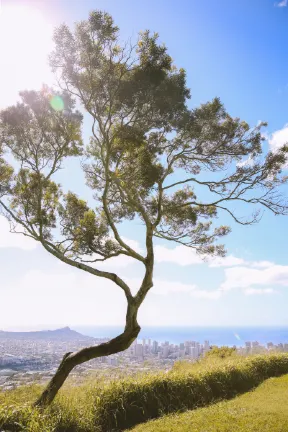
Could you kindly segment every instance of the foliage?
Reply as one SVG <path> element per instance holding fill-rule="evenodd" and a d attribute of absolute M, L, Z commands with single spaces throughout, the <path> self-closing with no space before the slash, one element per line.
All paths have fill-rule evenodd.
<path fill-rule="evenodd" d="M 280 378 L 271 378 L 260 385 L 256 390 L 249 392 L 230 401 L 220 402 L 209 407 L 202 408 L 180 414 L 176 414 L 165 416 L 158 420 L 149 422 L 145 424 L 135 427 L 134 432 L 165 432 L 169 431 L 178 432 L 250 432 L 268 431 L 279 432 L 288 432 L 288 426 L 287 392 L 288 376 L 286 375 Z"/>
<path fill-rule="evenodd" d="M 61 195 L 60 185 L 51 180 L 52 175 L 61 168 L 61 163 L 64 157 L 81 155 L 82 149 L 82 142 L 80 130 L 82 115 L 74 109 L 74 102 L 67 93 L 61 93 L 66 107 L 65 112 L 57 112 L 51 107 L 50 98 L 47 88 L 41 92 L 31 91 L 20 92 L 22 102 L 6 109 L 1 112 L 1 146 L 8 149 L 18 163 L 18 169 L 12 177 L 12 167 L 0 160 L 0 180 L 11 183 L 6 188 L 6 192 L 10 198 L 6 215 L 24 226 L 26 234 L 39 241 L 52 239 L 51 229 L 55 228 L 58 214 L 59 202 Z"/>
<path fill-rule="evenodd" d="M 169 413 L 184 411 L 207 405 L 222 399 L 226 399 L 250 390 L 267 378 L 288 373 L 288 354 L 273 354 L 244 358 L 238 356 L 221 359 L 212 357 L 194 365 L 182 363 L 182 369 L 178 367 L 168 373 L 148 374 L 107 382 L 107 380 L 91 380 L 79 387 L 68 384 L 49 408 L 42 410 L 31 408 L 30 403 L 42 389 L 36 386 L 19 388 L 15 390 L 0 393 L 0 427 L 11 431 L 48 432 L 55 432 L 74 431 L 81 432 L 121 430 L 150 419 Z"/>
<path fill-rule="evenodd" d="M 287 161 L 288 146 L 284 145 L 276 151 L 265 154 L 262 147 L 262 123 L 253 128 L 239 118 L 234 118 L 227 112 L 219 97 L 190 110 L 188 103 L 190 95 L 184 70 L 175 66 L 165 45 L 159 43 L 159 36 L 148 31 L 140 33 L 136 44 L 122 44 L 117 27 L 108 13 L 93 10 L 87 20 L 77 23 L 73 32 L 65 23 L 56 30 L 54 36 L 55 48 L 50 57 L 50 63 L 59 84 L 57 90 L 45 87 L 40 91 L 24 91 L 20 93 L 22 102 L 0 111 L 0 208 L 11 223 L 12 232 L 19 225 L 24 234 L 39 242 L 47 252 L 68 265 L 114 282 L 124 293 L 127 301 L 126 325 L 123 333 L 105 344 L 67 354 L 38 403 L 42 405 L 51 403 L 61 385 L 74 367 L 93 358 L 126 350 L 139 334 L 138 311 L 148 292 L 153 286 L 154 258 L 153 237 L 175 242 L 194 249 L 203 256 L 225 256 L 225 246 L 218 242 L 231 231 L 228 225 L 216 224 L 216 218 L 226 213 L 236 222 L 245 225 L 259 221 L 261 209 L 269 209 L 276 215 L 287 215 L 288 206 L 281 194 L 281 188 L 288 180 L 282 173 Z M 56 181 L 57 172 L 66 165 L 67 158 L 85 156 L 85 163 L 78 163 L 84 170 L 87 184 L 93 191 L 94 201 L 91 205 L 72 191 L 65 191 Z M 146 272 L 135 296 L 125 281 L 116 274 L 98 269 L 96 264 L 121 255 L 126 255 L 142 263 Z M 119 222 L 136 220 L 144 225 L 144 252 L 139 253 L 119 235 Z M 76 108 L 76 102 L 90 119 L 92 127 L 89 145 L 82 142 L 82 115 Z M 236 203 L 255 208 L 251 218 L 244 219 L 234 212 Z"/>
<path fill-rule="evenodd" d="M 55 49 L 50 58 L 51 67 L 58 78 L 60 89 L 56 90 L 44 87 L 41 92 L 25 91 L 21 93 L 22 102 L 3 110 L 0 116 L 0 153 L 7 149 L 18 163 L 14 176 L 4 156 L 0 160 L 0 187 L 7 197 L 0 202 L 7 217 L 22 225 L 27 235 L 42 243 L 46 250 L 67 263 L 95 274 L 89 265 L 81 265 L 89 255 L 94 262 L 108 259 L 121 254 L 128 255 L 144 263 L 151 273 L 153 269 L 152 236 L 185 244 L 203 254 L 225 255 L 225 249 L 217 241 L 231 230 L 226 226 L 215 227 L 214 222 L 219 212 L 228 212 L 234 220 L 244 224 L 257 221 L 257 211 L 250 220 L 242 221 L 229 206 L 229 202 L 264 206 L 277 214 L 286 214 L 286 204 L 277 193 L 277 188 L 288 180 L 280 174 L 286 160 L 287 146 L 263 157 L 261 128 L 264 123 L 252 128 L 244 121 L 230 116 L 218 98 L 190 110 L 187 104 L 190 95 L 184 70 L 176 68 L 165 46 L 159 43 L 159 36 L 148 31 L 140 33 L 137 43 L 120 45 L 119 30 L 109 14 L 94 10 L 86 21 L 79 22 L 73 31 L 65 24 L 56 29 L 54 37 Z M 71 192 L 65 193 L 53 178 L 68 157 L 79 157 L 84 151 L 87 162 L 84 167 L 88 185 L 95 191 L 95 208 L 91 209 L 86 202 Z M 147 260 L 124 242 L 117 230 L 117 225 L 121 220 L 139 218 L 146 224 Z M 82 115 L 75 109 L 76 101 L 81 104 L 84 112 L 91 117 L 93 123 L 90 143 L 84 149 L 81 136 Z M 200 187 L 206 188 L 212 197 L 202 202 Z M 152 280 L 146 280 L 141 290 L 146 292 L 151 288 Z M 97 272 L 98 276 L 107 277 L 107 273 Z M 136 300 L 142 302 L 144 292 Z M 196 195 L 196 186 L 199 190 L 200 198 Z"/>
<path fill-rule="evenodd" d="M 226 346 L 220 347 L 216 346 L 212 346 L 212 348 L 206 353 L 206 357 L 214 356 L 217 357 L 222 358 L 226 358 L 231 356 L 236 353 L 236 347 L 230 347 Z"/>

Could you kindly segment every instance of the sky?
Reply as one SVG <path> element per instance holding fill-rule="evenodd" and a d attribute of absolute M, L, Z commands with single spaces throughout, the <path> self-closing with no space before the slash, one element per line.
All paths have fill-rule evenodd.
<path fill-rule="evenodd" d="M 87 18 L 90 11 L 96 8 L 110 12 L 120 29 L 121 39 L 135 38 L 139 31 L 147 29 L 158 32 L 161 40 L 166 44 L 175 64 L 186 69 L 188 86 L 192 95 L 190 106 L 195 107 L 218 96 L 232 116 L 241 118 L 255 126 L 260 120 L 269 122 L 265 132 L 267 147 L 273 150 L 288 140 L 288 2 L 268 0 L 178 0 L 148 0 L 144 2 L 109 0 L 71 0 L 29 1 L 0 0 L 0 109 L 14 103 L 20 90 L 40 87 L 44 83 L 53 84 L 53 76 L 47 64 L 47 56 L 53 47 L 52 38 L 53 28 L 64 22 L 71 26 L 76 21 Z M 139 311 L 140 326 L 288 326 L 288 286 L 287 217 L 275 216 L 266 210 L 259 224 L 245 227 L 231 222 L 232 232 L 225 240 L 228 253 L 226 258 L 203 262 L 192 250 L 178 245 L 155 241 L 156 262 L 153 287 Z M 20 235 L 10 234 L 8 222 L 0 215 L 0 329 L 24 329 L 109 325 L 123 325 L 125 320 L 125 300 L 120 289 L 109 282 L 75 270 L 51 257 L 36 243 Z M 100 267 L 116 271 L 135 289 L 139 285 L 144 268 L 125 256 Z M 67 165 L 59 180 L 83 197 L 90 197 L 82 174 L 75 161 Z M 119 228 L 121 233 L 139 252 L 143 247 L 143 227 L 138 223 L 131 225 L 125 224 Z M 84 124 L 83 136 L 86 143 L 89 137 L 88 126 Z"/>

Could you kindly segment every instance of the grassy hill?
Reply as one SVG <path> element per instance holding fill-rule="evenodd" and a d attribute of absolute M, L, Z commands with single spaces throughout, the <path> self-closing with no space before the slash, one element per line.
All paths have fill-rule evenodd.
<path fill-rule="evenodd" d="M 202 408 L 180 414 L 165 416 L 158 420 L 152 421 L 134 428 L 132 432 L 222 432 L 288 432 L 288 375 L 278 378 L 271 378 L 264 382 L 256 389 L 229 401 L 221 402 L 206 408 Z"/>
<path fill-rule="evenodd" d="M 244 396 L 244 402 L 248 397 L 246 405 L 236 405 L 241 398 L 218 404 L 222 400 L 227 400 L 251 390 L 268 378 L 282 376 L 288 373 L 288 354 L 276 354 L 243 358 L 237 355 L 226 358 L 208 358 L 196 364 L 180 362 L 169 373 L 148 374 L 117 379 L 95 376 L 80 386 L 75 386 L 73 380 L 68 381 L 51 406 L 43 412 L 31 407 L 41 390 L 40 386 L 21 387 L 15 390 L 0 393 L 0 431 L 24 432 L 100 432 L 123 431 L 152 419 L 162 417 L 161 420 L 136 427 L 135 431 L 204 431 L 202 432 L 260 430 L 288 432 L 284 420 L 282 428 L 281 418 L 286 419 L 287 414 L 285 408 L 281 408 L 279 400 L 285 405 L 288 394 L 288 377 L 268 381 L 257 390 Z M 275 393 L 274 409 L 270 402 L 271 395 Z M 257 406 L 255 395 L 260 391 L 259 402 Z M 163 417 L 164 415 L 175 413 L 174 417 Z M 239 429 L 231 428 L 233 421 Z M 265 428 L 267 424 L 273 424 L 270 428 Z M 230 423 L 230 430 L 225 427 Z M 283 384 L 280 389 L 277 383 Z M 188 412 L 179 416 L 180 412 Z M 201 408 L 209 405 L 211 408 Z"/>

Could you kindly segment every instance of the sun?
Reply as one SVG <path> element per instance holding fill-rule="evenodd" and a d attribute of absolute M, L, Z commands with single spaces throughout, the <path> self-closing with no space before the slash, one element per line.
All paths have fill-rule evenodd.
<path fill-rule="evenodd" d="M 41 11 L 24 5 L 10 6 L 2 7 L 0 15 L 0 109 L 17 101 L 19 91 L 26 89 L 39 89 L 43 83 L 51 84 L 52 78 L 48 63 L 48 55 L 51 51 L 53 47 L 52 38 L 53 30 L 52 26 L 45 19 Z"/>

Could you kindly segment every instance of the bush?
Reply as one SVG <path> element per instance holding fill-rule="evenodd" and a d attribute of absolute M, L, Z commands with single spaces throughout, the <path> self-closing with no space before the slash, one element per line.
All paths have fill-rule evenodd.
<path fill-rule="evenodd" d="M 225 358 L 230 357 L 235 354 L 236 354 L 236 347 L 230 347 L 224 346 L 222 347 L 212 346 L 210 350 L 206 353 L 205 357 L 209 357 L 213 356 L 221 358 Z"/>
<path fill-rule="evenodd" d="M 91 382 L 80 387 L 69 387 L 63 390 L 51 407 L 42 412 L 30 408 L 27 401 L 34 399 L 34 394 L 28 395 L 29 389 L 26 390 L 26 406 L 23 402 L 26 388 L 18 389 L 15 391 L 0 393 L 0 430 L 39 432 L 103 432 L 120 431 L 165 414 L 184 411 L 201 407 L 222 399 L 227 399 L 251 389 L 267 378 L 279 376 L 288 372 L 288 354 L 274 354 L 272 355 L 260 355 L 248 358 L 232 357 L 218 359 L 208 358 L 195 365 L 183 363 L 168 373 L 160 373 L 156 375 L 148 374 L 144 376 L 122 379 L 117 382 L 97 384 Z"/>
<path fill-rule="evenodd" d="M 167 374 L 162 374 L 137 381 L 125 381 L 115 384 L 112 388 L 108 388 L 101 394 L 96 412 L 96 422 L 102 431 L 120 431 L 151 419 L 159 417 L 164 414 L 179 412 L 204 406 L 221 399 L 226 399 L 249 390 L 258 385 L 267 378 L 281 375 L 288 372 L 288 355 L 282 354 L 267 356 L 259 356 L 242 360 L 236 364 L 227 362 L 208 371 L 201 371 L 193 372 L 193 367 L 189 373 L 174 371 Z"/>

